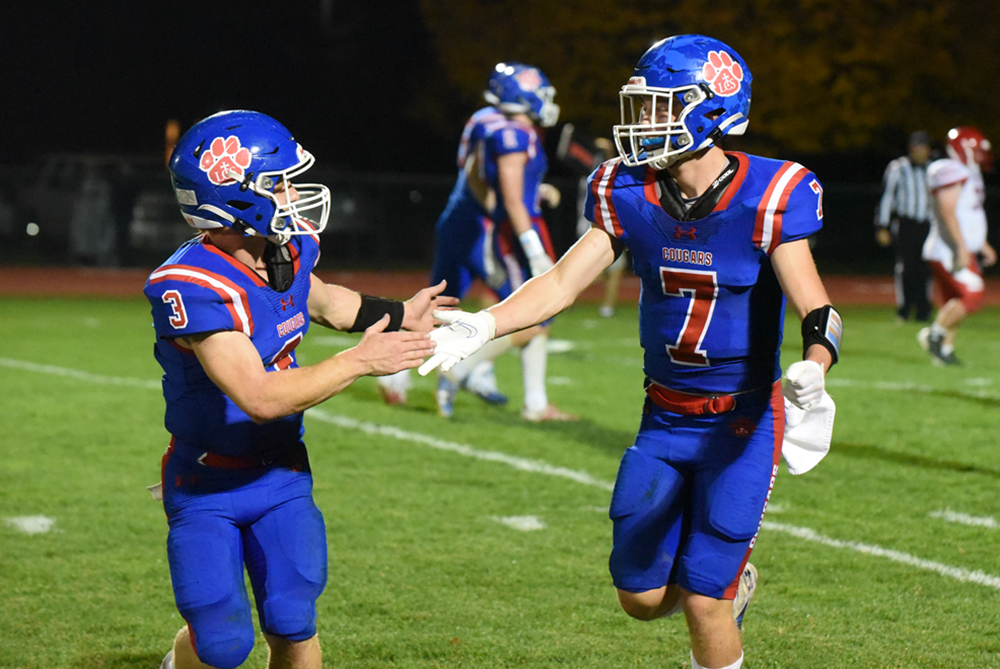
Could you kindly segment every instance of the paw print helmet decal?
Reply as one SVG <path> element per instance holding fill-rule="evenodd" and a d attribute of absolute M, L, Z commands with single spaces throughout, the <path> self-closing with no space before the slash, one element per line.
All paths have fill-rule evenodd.
<path fill-rule="evenodd" d="M 641 57 L 628 83 L 621 89 L 621 125 L 614 126 L 613 135 L 620 155 L 628 166 L 649 164 L 655 169 L 666 169 L 684 156 L 712 146 L 727 134 L 742 135 L 748 125 L 752 76 L 746 64 L 736 51 L 718 40 L 700 35 L 679 35 L 657 42 Z"/>
<path fill-rule="evenodd" d="M 217 113 L 195 124 L 180 138 L 170 158 L 169 169 L 175 194 L 184 217 L 191 226 L 200 229 L 232 227 L 250 235 L 266 236 L 281 244 L 296 234 L 316 234 L 325 228 L 330 212 L 330 192 L 326 186 L 292 181 L 312 166 L 315 158 L 298 144 L 287 129 L 273 118 L 255 111 L 236 110 Z M 293 189 L 298 197 L 289 202 L 284 194 Z"/>

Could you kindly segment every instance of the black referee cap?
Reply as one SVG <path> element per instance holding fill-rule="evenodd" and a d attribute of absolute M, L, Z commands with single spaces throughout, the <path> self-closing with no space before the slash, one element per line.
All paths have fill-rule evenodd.
<path fill-rule="evenodd" d="M 909 146 L 930 146 L 931 143 L 929 134 L 923 130 L 919 130 L 912 133 L 909 138 Z"/>

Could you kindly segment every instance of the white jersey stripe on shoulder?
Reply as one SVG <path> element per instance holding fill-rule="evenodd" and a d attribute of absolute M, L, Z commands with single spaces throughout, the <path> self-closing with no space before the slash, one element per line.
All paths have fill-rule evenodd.
<path fill-rule="evenodd" d="M 149 278 L 153 280 L 178 279 L 182 281 L 192 279 L 206 283 L 222 295 L 228 296 L 234 312 L 238 317 L 239 322 L 234 324 L 249 337 L 253 335 L 248 307 L 239 291 L 235 290 L 216 278 L 208 274 L 174 266 L 154 272 Z"/>
<path fill-rule="evenodd" d="M 617 166 L 621 161 L 621 157 L 608 162 L 601 168 L 603 172 L 600 176 L 600 181 L 597 189 L 598 203 L 598 209 L 600 213 L 600 223 L 606 232 L 617 238 L 620 234 L 615 230 L 614 219 L 616 215 L 613 210 L 613 205 L 611 201 L 614 177 L 617 171 Z"/>
<path fill-rule="evenodd" d="M 785 195 L 785 191 L 795 174 L 805 169 L 801 164 L 792 163 L 782 167 L 774 187 L 766 204 L 762 232 L 761 249 L 770 252 L 773 241 L 775 216 L 779 205 Z"/>

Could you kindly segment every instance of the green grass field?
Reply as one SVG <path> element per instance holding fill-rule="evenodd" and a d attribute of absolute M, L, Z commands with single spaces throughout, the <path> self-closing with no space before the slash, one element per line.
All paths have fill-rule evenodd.
<path fill-rule="evenodd" d="M 512 404 L 493 408 L 464 393 L 450 422 L 435 416 L 431 380 L 415 377 L 409 406 L 391 409 L 380 402 L 373 379 L 365 379 L 306 415 L 317 502 L 326 516 L 330 553 L 329 584 L 318 605 L 325 666 L 343 668 L 656 668 L 689 666 L 686 628 L 679 618 L 639 624 L 618 610 L 607 569 L 611 527 L 606 509 L 620 454 L 632 441 L 642 401 L 640 361 L 634 306 L 612 319 L 598 319 L 595 306 L 579 305 L 556 320 L 553 335 L 575 347 L 549 357 L 550 397 L 563 409 L 584 416 L 578 423 L 529 425 L 520 421 L 520 366 L 512 354 L 498 361 L 498 377 Z M 1000 668 L 1000 336 L 1000 310 L 988 309 L 967 321 L 957 352 L 968 364 L 960 368 L 934 368 L 915 342 L 916 325 L 895 326 L 890 308 L 844 308 L 846 331 L 842 360 L 828 380 L 838 408 L 833 451 L 818 468 L 799 478 L 782 469 L 753 557 L 762 579 L 745 623 L 746 668 Z M 167 441 L 147 304 L 139 299 L 0 299 L 0 389 L 0 668 L 156 669 L 181 621 L 173 605 L 165 554 L 166 525 L 161 506 L 143 490 L 159 478 L 159 460 Z M 315 328 L 299 352 L 302 363 L 314 362 L 352 344 L 358 338 Z M 798 325 L 790 322 L 784 364 L 798 359 Z M 55 519 L 47 532 L 27 533 L 23 517 Z M 263 667 L 262 640 L 246 667 Z"/>

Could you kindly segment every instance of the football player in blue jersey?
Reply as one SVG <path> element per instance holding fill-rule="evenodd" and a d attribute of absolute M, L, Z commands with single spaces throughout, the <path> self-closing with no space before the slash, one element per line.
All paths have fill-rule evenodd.
<path fill-rule="evenodd" d="M 271 668 L 320 669 L 321 657 L 316 628 L 316 603 L 328 575 L 324 519 L 312 499 L 312 480 L 303 437 L 303 411 L 340 392 L 361 376 L 393 373 L 416 366 L 435 349 L 428 336 L 435 305 L 455 305 L 458 300 L 440 295 L 445 284 L 423 290 L 406 302 L 370 297 L 321 281 L 312 273 L 320 254 L 319 241 L 329 213 L 330 193 L 324 185 L 295 182 L 315 161 L 280 123 L 261 113 L 239 110 L 218 113 L 195 124 L 176 144 L 168 167 L 184 219 L 202 233 L 184 244 L 148 278 L 144 291 L 151 305 L 156 338 L 154 353 L 162 368 L 169 446 L 163 458 L 160 489 L 169 526 L 167 552 L 176 604 L 185 622 L 161 667 L 165 669 L 234 668 L 245 662 L 256 638 L 243 572 L 249 574 L 260 624 L 268 644 Z M 340 330 L 365 333 L 357 345 L 314 365 L 299 368 L 295 351 L 312 322 Z"/>
<path fill-rule="evenodd" d="M 482 136 L 466 169 L 471 194 L 478 191 L 494 225 L 489 232 L 483 255 L 483 274 L 485 281 L 502 300 L 530 278 L 542 274 L 552 266 L 555 256 L 541 209 L 542 201 L 556 207 L 561 199 L 558 190 L 544 182 L 548 164 L 539 128 L 552 127 L 558 121 L 559 107 L 554 102 L 555 90 L 543 72 L 530 65 L 503 62 L 496 65 L 484 97 L 500 115 L 483 124 Z M 436 398 L 441 415 L 451 416 L 455 393 L 474 370 L 515 346 L 520 347 L 525 398 L 521 416 L 531 422 L 576 420 L 576 416 L 562 412 L 548 401 L 546 386 L 547 348 L 549 323 L 543 323 L 491 344 L 465 362 L 454 366 L 440 376 Z"/>
<path fill-rule="evenodd" d="M 723 151 L 721 143 L 726 134 L 743 134 L 749 119 L 751 73 L 740 56 L 728 45 L 703 35 L 681 35 L 658 42 L 643 55 L 621 93 L 622 121 L 613 131 L 620 157 L 603 163 L 591 176 L 586 207 L 593 226 L 549 271 L 527 282 L 507 300 L 475 315 L 456 311 L 444 316 L 454 323 L 433 333 L 438 352 L 420 368 L 421 373 L 454 364 L 488 341 L 544 321 L 568 306 L 627 247 L 643 287 L 639 307 L 646 395 L 636 442 L 624 453 L 610 506 L 614 534 L 609 568 L 623 609 L 637 619 L 648 621 L 683 611 L 689 628 L 692 667 L 738 669 L 742 664 L 741 622 L 758 577 L 749 560 L 778 469 L 785 423 L 785 400 L 806 411 L 826 401 L 824 374 L 837 360 L 842 327 L 815 267 L 806 238 L 822 226 L 822 188 L 816 176 L 797 163 Z M 803 360 L 789 365 L 782 388 L 779 352 L 786 300 L 803 321 Z"/>
<path fill-rule="evenodd" d="M 458 178 L 447 204 L 436 224 L 432 285 L 447 280 L 446 294 L 463 298 L 475 280 L 480 280 L 500 299 L 506 298 L 529 277 L 542 273 L 553 265 L 554 254 L 540 206 L 543 201 L 553 208 L 559 204 L 560 192 L 544 180 L 548 162 L 538 128 L 552 127 L 560 116 L 553 86 L 539 68 L 519 63 L 499 63 L 494 68 L 483 96 L 490 105 L 477 111 L 466 123 L 458 149 Z M 548 402 L 546 387 L 548 324 L 491 343 L 473 358 L 440 375 L 435 397 L 440 415 L 451 417 L 458 390 L 465 388 L 491 404 L 504 404 L 508 399 L 497 390 L 492 361 L 513 347 L 520 347 L 525 398 L 522 416 L 532 422 L 576 419 Z M 390 403 L 404 403 L 409 375 L 402 373 L 380 379 L 381 394 Z"/>
<path fill-rule="evenodd" d="M 492 104 L 475 112 L 464 125 L 457 153 L 458 176 L 445 208 L 435 225 L 435 247 L 431 282 L 436 284 L 443 280 L 448 281 L 445 294 L 463 299 L 477 279 L 494 292 L 506 284 L 506 276 L 495 260 L 492 251 L 493 223 L 488 216 L 496 197 L 481 176 L 481 159 L 477 157 L 487 126 L 506 119 L 503 113 Z M 509 400 L 497 389 L 492 361 L 484 361 L 462 379 L 461 387 L 472 392 L 490 404 L 504 404 Z M 378 378 L 378 386 L 383 399 L 390 405 L 406 403 L 410 383 L 408 370 Z M 450 416 L 456 384 L 443 380 L 453 394 L 439 409 Z"/>

